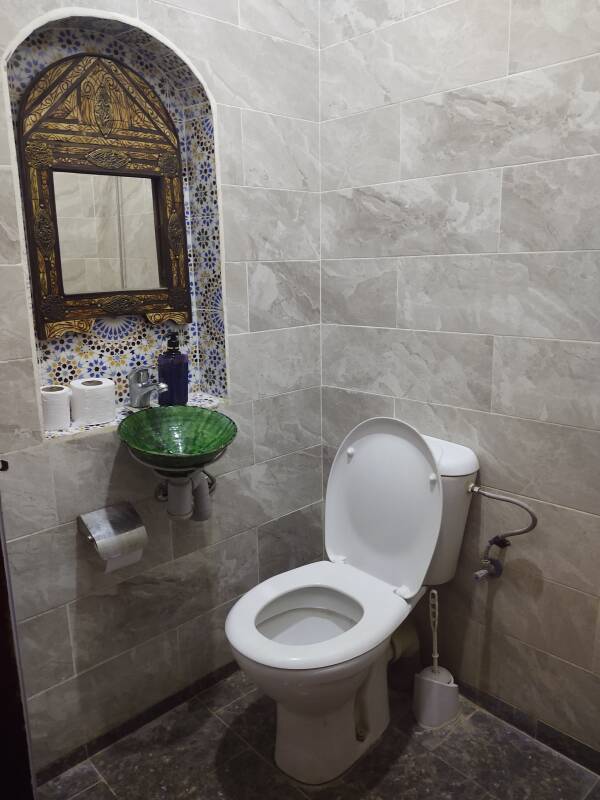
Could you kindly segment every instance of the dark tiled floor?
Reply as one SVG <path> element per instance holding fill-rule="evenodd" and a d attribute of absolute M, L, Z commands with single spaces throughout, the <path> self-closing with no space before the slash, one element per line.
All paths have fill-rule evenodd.
<path fill-rule="evenodd" d="M 272 763 L 275 728 L 275 704 L 258 692 L 241 673 L 235 673 L 224 681 L 148 724 L 42 787 L 38 793 L 39 800 L 246 800 L 472 800 L 600 800 L 600 778 L 462 698 L 461 715 L 456 722 L 437 732 L 424 732 L 413 722 L 408 694 L 391 692 L 392 723 L 378 744 L 341 779 L 325 787 L 309 788 L 287 779 Z"/>

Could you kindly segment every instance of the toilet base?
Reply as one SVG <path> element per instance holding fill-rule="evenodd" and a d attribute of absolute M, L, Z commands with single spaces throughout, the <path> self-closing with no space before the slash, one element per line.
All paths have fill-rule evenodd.
<path fill-rule="evenodd" d="M 389 705 L 387 683 L 387 667 L 390 657 L 389 639 L 372 651 L 342 664 L 315 670 L 273 670 L 245 659 L 241 654 L 235 653 L 241 667 L 265 692 L 277 701 L 277 728 L 275 748 L 275 762 L 282 771 L 299 782 L 315 785 L 328 782 L 345 772 L 381 737 L 389 722 Z"/>

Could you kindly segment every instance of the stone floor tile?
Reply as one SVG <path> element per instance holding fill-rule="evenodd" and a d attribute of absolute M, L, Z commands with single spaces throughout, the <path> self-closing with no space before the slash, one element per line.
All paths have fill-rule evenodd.
<path fill-rule="evenodd" d="M 194 700 L 204 705 L 212 711 L 216 711 L 239 699 L 257 688 L 246 676 L 240 669 L 230 676 L 199 694 Z"/>
<path fill-rule="evenodd" d="M 522 732 L 483 711 L 477 711 L 455 728 L 435 750 L 435 754 L 487 789 L 489 793 L 500 800 L 583 800 L 596 779 L 591 773 L 541 744 Z"/>
<path fill-rule="evenodd" d="M 61 774 L 57 777 L 47 782 L 37 790 L 37 800 L 69 800 L 75 795 L 92 786 L 100 781 L 100 777 L 94 766 L 88 761 L 84 761 Z"/>
<path fill-rule="evenodd" d="M 456 719 L 439 728 L 433 729 L 427 729 L 420 726 L 416 721 L 412 711 L 412 694 L 390 691 L 390 707 L 391 725 L 397 728 L 428 749 L 433 750 L 439 745 L 460 722 L 475 713 L 477 706 L 462 695 L 459 696 L 459 713 Z"/>
<path fill-rule="evenodd" d="M 301 800 L 305 796 L 286 779 L 282 773 L 252 751 L 247 751 L 233 760 L 221 765 L 217 769 L 206 776 L 198 792 L 190 796 L 190 800 Z"/>
<path fill-rule="evenodd" d="M 217 716 L 225 723 L 230 726 L 233 731 L 263 756 L 269 759 L 273 758 L 276 729 L 276 706 L 274 701 L 261 693 L 257 689 L 217 712 Z"/>

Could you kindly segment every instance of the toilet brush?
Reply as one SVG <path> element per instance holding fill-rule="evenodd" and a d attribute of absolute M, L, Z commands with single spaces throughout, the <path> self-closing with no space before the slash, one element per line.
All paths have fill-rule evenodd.
<path fill-rule="evenodd" d="M 413 712 L 420 725 L 427 728 L 438 728 L 455 718 L 459 710 L 459 703 L 458 686 L 454 681 L 453 676 L 447 669 L 439 666 L 438 638 L 439 602 L 437 590 L 431 589 L 429 595 L 429 616 L 432 633 L 432 666 L 425 668 L 415 676 L 413 704 Z"/>

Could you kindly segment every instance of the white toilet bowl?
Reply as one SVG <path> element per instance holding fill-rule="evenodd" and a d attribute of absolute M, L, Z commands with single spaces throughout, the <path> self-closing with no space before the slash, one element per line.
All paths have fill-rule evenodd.
<path fill-rule="evenodd" d="M 346 438 L 339 449 L 331 471 L 326 497 L 325 542 L 330 561 L 313 563 L 270 578 L 253 588 L 237 602 L 227 617 L 226 634 L 239 665 L 260 688 L 277 702 L 277 730 L 274 760 L 283 771 L 302 782 L 316 784 L 333 779 L 349 768 L 382 734 L 388 723 L 387 665 L 390 657 L 390 637 L 423 595 L 425 574 L 447 580 L 453 576 L 469 504 L 468 486 L 478 468 L 476 458 L 469 449 L 436 440 L 427 440 L 406 424 L 394 419 L 378 418 L 361 423 Z M 454 478 L 461 481 L 450 492 L 453 502 L 445 537 L 457 540 L 439 547 L 443 492 L 439 464 L 454 463 Z M 435 553 L 443 563 L 435 565 Z"/>

